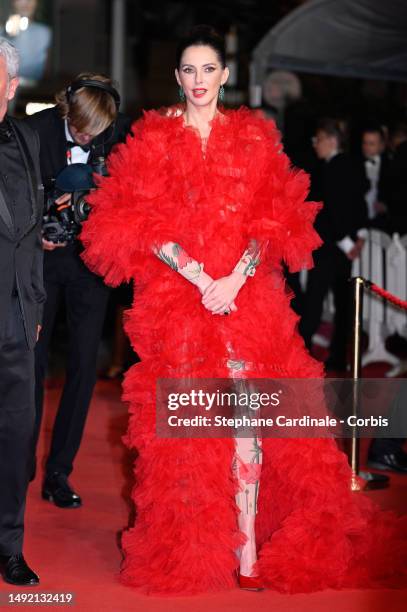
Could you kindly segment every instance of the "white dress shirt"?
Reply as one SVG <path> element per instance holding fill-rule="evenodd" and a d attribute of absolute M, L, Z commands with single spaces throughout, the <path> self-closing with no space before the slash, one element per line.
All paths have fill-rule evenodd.
<path fill-rule="evenodd" d="M 380 155 L 376 155 L 371 158 L 365 160 L 365 169 L 366 175 L 369 181 L 370 185 L 369 191 L 366 193 L 365 197 L 367 204 L 368 211 L 368 215 L 369 219 L 375 218 L 376 214 L 375 205 L 378 199 L 378 186 L 380 174 L 381 164 L 381 159 Z"/>

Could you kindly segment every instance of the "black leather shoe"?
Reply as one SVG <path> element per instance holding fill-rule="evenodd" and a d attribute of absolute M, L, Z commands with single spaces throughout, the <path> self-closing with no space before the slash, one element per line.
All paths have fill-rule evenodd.
<path fill-rule="evenodd" d="M 81 507 L 82 503 L 80 496 L 76 494 L 69 484 L 67 476 L 65 474 L 58 472 L 54 472 L 53 474 L 46 476 L 43 484 L 42 493 L 42 499 L 52 502 L 57 506 L 61 508 L 76 508 Z"/>
<path fill-rule="evenodd" d="M 27 564 L 22 554 L 22 553 L 10 556 L 0 556 L 0 563 L 1 571 L 4 581 L 10 584 L 20 586 L 34 586 L 39 584 L 40 580 L 37 574 L 32 571 Z"/>
<path fill-rule="evenodd" d="M 378 456 L 370 456 L 367 463 L 368 467 L 375 469 L 382 470 L 388 470 L 400 473 L 407 473 L 407 453 L 403 451 L 397 451 L 399 452 L 385 454 Z"/>

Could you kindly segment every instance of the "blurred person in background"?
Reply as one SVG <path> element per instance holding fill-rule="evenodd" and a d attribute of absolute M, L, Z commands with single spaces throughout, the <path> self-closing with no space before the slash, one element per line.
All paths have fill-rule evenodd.
<path fill-rule="evenodd" d="M 0 31 L 0 35 L 4 36 L 18 49 L 20 56 L 20 76 L 23 85 L 32 85 L 43 77 L 48 63 L 48 58 L 52 35 L 51 28 L 45 24 L 35 21 L 35 15 L 38 5 L 38 0 L 13 0 L 12 5 L 12 13 L 8 18 L 4 26 Z"/>
<path fill-rule="evenodd" d="M 309 273 L 304 297 L 300 331 L 309 350 L 311 350 L 312 338 L 317 331 L 321 321 L 324 300 L 329 290 L 333 292 L 335 309 L 333 334 L 331 340 L 329 357 L 326 363 L 327 370 L 346 371 L 347 338 L 349 327 L 348 308 L 349 280 L 351 272 L 352 261 L 359 256 L 366 236 L 367 218 L 367 210 L 365 195 L 368 185 L 362 169 L 344 150 L 345 136 L 343 128 L 337 120 L 326 119 L 319 122 L 312 144 L 320 162 L 311 176 L 311 200 L 323 201 L 323 208 L 317 217 L 315 227 L 324 242 L 314 255 L 315 266 Z"/>
<path fill-rule="evenodd" d="M 385 183 L 385 194 L 389 215 L 386 226 L 392 232 L 396 232 L 402 235 L 407 233 L 407 124 L 400 123 L 395 125 L 390 134 L 390 144 L 393 156 L 387 166 L 384 177 Z M 407 474 L 407 454 L 404 449 L 405 438 L 375 438 L 370 445 L 368 455 L 368 466 L 375 469 Z M 400 393 L 395 399 L 393 408 L 396 412 L 405 413 L 407 406 L 407 385 L 402 384 Z"/>
<path fill-rule="evenodd" d="M 361 144 L 363 165 L 368 186 L 368 190 L 365 195 L 367 205 L 368 221 L 370 227 L 374 227 L 385 231 L 388 229 L 387 224 L 387 216 L 386 195 L 385 191 L 387 182 L 387 177 L 389 166 L 389 158 L 386 148 L 386 134 L 383 128 L 378 125 L 373 125 L 365 128 L 362 133 Z"/>
<path fill-rule="evenodd" d="M 45 375 L 47 369 L 48 351 L 56 316 L 61 300 L 65 302 L 69 339 L 65 382 L 52 433 L 51 447 L 46 464 L 41 497 L 62 508 L 78 508 L 82 503 L 80 496 L 73 490 L 68 481 L 81 440 L 96 378 L 97 357 L 109 294 L 109 290 L 98 276 L 89 271 L 80 257 L 81 245 L 77 237 L 69 234 L 66 241 L 48 234 L 48 217 L 44 216 L 43 245 L 45 250 L 44 263 L 44 280 L 47 294 L 42 331 L 35 355 L 36 387 L 36 442 L 39 435 L 43 409 Z M 104 173 L 104 164 L 113 146 L 124 139 L 130 128 L 130 120 L 118 111 L 120 98 L 109 77 L 92 73 L 81 73 L 68 87 L 56 95 L 57 105 L 28 117 L 25 121 L 39 133 L 41 147 L 41 172 L 46 192 L 46 200 L 53 202 L 55 185 L 68 168 L 81 171 Z M 73 185 L 69 192 L 56 198 L 55 205 L 62 215 L 72 200 Z M 67 233 L 65 225 L 56 225 L 59 231 Z M 111 227 L 115 233 L 115 220 L 112 216 Z"/>
<path fill-rule="evenodd" d="M 402 235 L 407 234 L 407 123 L 398 123 L 392 129 L 390 135 L 390 145 L 392 152 L 392 158 L 388 170 L 386 178 L 386 202 L 388 210 L 390 228 L 392 232 L 396 232 Z"/>

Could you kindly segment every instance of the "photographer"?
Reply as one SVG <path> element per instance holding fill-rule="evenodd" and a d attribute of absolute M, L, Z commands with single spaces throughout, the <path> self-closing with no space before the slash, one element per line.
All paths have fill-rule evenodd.
<path fill-rule="evenodd" d="M 80 257 L 81 246 L 77 238 L 82 222 L 86 217 L 86 205 L 81 207 L 75 192 L 83 190 L 83 177 L 105 172 L 104 162 L 113 145 L 124 140 L 130 129 L 130 121 L 118 112 L 120 98 L 109 79 L 101 75 L 85 73 L 78 76 L 67 89 L 56 95 L 57 107 L 42 111 L 26 119 L 27 123 L 39 133 L 41 148 L 41 172 L 46 194 L 46 201 L 43 232 L 44 264 L 44 280 L 47 296 L 44 312 L 43 327 L 36 349 L 36 443 L 38 439 L 43 409 L 44 387 L 49 345 L 60 298 L 64 298 L 69 338 L 65 382 L 52 433 L 51 449 L 46 464 L 42 497 L 62 508 L 81 507 L 81 497 L 73 491 L 68 481 L 81 440 L 96 378 L 96 361 L 105 315 L 109 291 L 100 278 L 87 269 Z M 85 188 L 93 186 L 85 181 Z"/>

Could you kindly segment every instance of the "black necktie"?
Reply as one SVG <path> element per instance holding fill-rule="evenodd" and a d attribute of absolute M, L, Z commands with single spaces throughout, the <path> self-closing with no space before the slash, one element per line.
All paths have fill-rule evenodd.
<path fill-rule="evenodd" d="M 67 141 L 67 146 L 68 150 L 77 147 L 81 148 L 84 152 L 89 152 L 91 148 L 90 145 L 80 145 L 75 142 L 71 141 Z"/>

